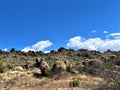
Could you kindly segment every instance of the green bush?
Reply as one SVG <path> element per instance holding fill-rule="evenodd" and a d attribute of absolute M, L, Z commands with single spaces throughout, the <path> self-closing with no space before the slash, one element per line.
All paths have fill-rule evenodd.
<path fill-rule="evenodd" d="M 51 72 L 52 73 L 50 69 L 46 68 L 44 71 L 45 76 L 51 76 Z"/>
<path fill-rule="evenodd" d="M 66 71 L 68 72 L 72 72 L 72 67 L 70 65 L 66 67 Z"/>
<path fill-rule="evenodd" d="M 9 70 L 8 68 L 7 63 L 6 63 L 2 60 L 0 60 L 0 73 L 3 73 Z"/>
<path fill-rule="evenodd" d="M 74 80 L 70 81 L 70 87 L 78 87 L 79 85 L 79 79 L 72 79 Z"/>

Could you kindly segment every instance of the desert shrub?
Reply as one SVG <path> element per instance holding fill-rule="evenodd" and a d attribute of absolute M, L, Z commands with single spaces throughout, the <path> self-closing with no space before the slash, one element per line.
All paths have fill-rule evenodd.
<path fill-rule="evenodd" d="M 45 76 L 51 76 L 52 74 L 51 70 L 46 68 L 44 72 L 45 72 Z"/>
<path fill-rule="evenodd" d="M 108 81 L 106 83 L 101 85 L 100 83 L 96 88 L 93 88 L 93 90 L 120 90 L 120 85 L 115 83 L 116 82 L 112 82 Z"/>
<path fill-rule="evenodd" d="M 61 52 L 65 50 L 65 48 L 64 47 L 60 47 L 58 50 L 58 52 Z"/>
<path fill-rule="evenodd" d="M 87 63 L 84 67 L 82 72 L 86 73 L 87 74 L 93 74 L 94 75 L 98 74 L 98 71 L 96 71 L 104 67 L 104 64 L 100 63 L 89 64 Z"/>
<path fill-rule="evenodd" d="M 33 73 L 33 76 L 37 78 L 44 77 L 42 76 L 47 77 L 52 77 L 53 75 L 53 71 L 52 73 L 51 69 L 46 69 L 48 68 L 44 69 L 40 72 L 42 73 Z"/>
<path fill-rule="evenodd" d="M 9 89 L 14 86 L 12 85 L 16 85 L 14 84 L 16 83 L 18 79 L 16 78 L 15 78 L 8 80 L 6 83 L 6 88 Z"/>
<path fill-rule="evenodd" d="M 3 81 L 4 79 L 1 75 L 0 77 L 0 81 Z"/>
<path fill-rule="evenodd" d="M 67 73 L 68 72 L 71 72 L 72 70 L 72 68 L 69 64 L 66 68 Z"/>
<path fill-rule="evenodd" d="M 0 73 L 3 73 L 9 70 L 8 68 L 7 63 L 6 63 L 2 60 L 0 60 Z"/>
<path fill-rule="evenodd" d="M 16 50 L 17 49 L 13 48 L 9 51 L 11 52 L 15 52 Z"/>
<path fill-rule="evenodd" d="M 112 60 L 104 64 L 104 68 L 110 69 L 111 70 L 115 70 L 116 68 L 114 64 L 114 60 L 113 62 Z"/>
<path fill-rule="evenodd" d="M 78 87 L 79 85 L 79 79 L 75 78 L 77 79 L 74 78 L 74 79 L 70 81 L 70 87 Z"/>
<path fill-rule="evenodd" d="M 41 78 L 41 74 L 39 73 L 33 73 L 33 76 L 37 78 Z"/>

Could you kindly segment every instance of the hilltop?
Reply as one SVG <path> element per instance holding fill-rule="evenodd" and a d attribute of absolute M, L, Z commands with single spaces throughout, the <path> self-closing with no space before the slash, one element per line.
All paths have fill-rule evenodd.
<path fill-rule="evenodd" d="M 60 88 L 63 90 L 71 90 L 75 87 L 75 90 L 87 90 L 87 89 L 91 90 L 95 89 L 100 90 L 104 89 L 105 90 L 119 90 L 120 88 L 120 51 L 114 51 L 108 50 L 105 52 L 101 52 L 93 50 L 81 49 L 78 50 L 68 49 L 62 47 L 57 50 L 58 51 L 52 50 L 48 53 L 45 53 L 41 51 L 34 52 L 34 51 L 25 52 L 19 51 L 14 48 L 11 49 L 10 52 L 7 52 L 0 50 L 0 89 L 19 90 L 19 89 L 28 90 L 44 90 L 48 89 L 53 90 L 56 88 Z"/>

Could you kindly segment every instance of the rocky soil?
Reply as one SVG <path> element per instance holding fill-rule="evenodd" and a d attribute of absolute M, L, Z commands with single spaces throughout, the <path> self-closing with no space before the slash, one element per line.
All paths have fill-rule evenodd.
<path fill-rule="evenodd" d="M 62 47 L 57 50 L 58 51 L 52 50 L 51 49 L 50 53 L 43 53 L 42 51 L 36 52 L 31 51 L 27 52 L 18 51 L 13 48 L 10 52 L 7 52 L 0 50 L 0 90 L 48 90 L 98 90 L 120 90 L 120 51 L 113 51 L 109 50 L 105 52 L 93 51 L 91 51 L 84 49 L 75 50 L 71 49 L 66 49 Z"/>

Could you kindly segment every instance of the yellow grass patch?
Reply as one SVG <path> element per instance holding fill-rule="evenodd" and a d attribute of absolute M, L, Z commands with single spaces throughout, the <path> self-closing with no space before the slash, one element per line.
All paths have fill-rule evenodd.
<path fill-rule="evenodd" d="M 103 79 L 99 77 L 94 77 L 93 80 L 98 81 L 103 81 Z"/>
<path fill-rule="evenodd" d="M 87 78 L 87 76 L 85 75 L 79 75 L 79 77 L 78 78 L 82 80 L 86 80 Z"/>

